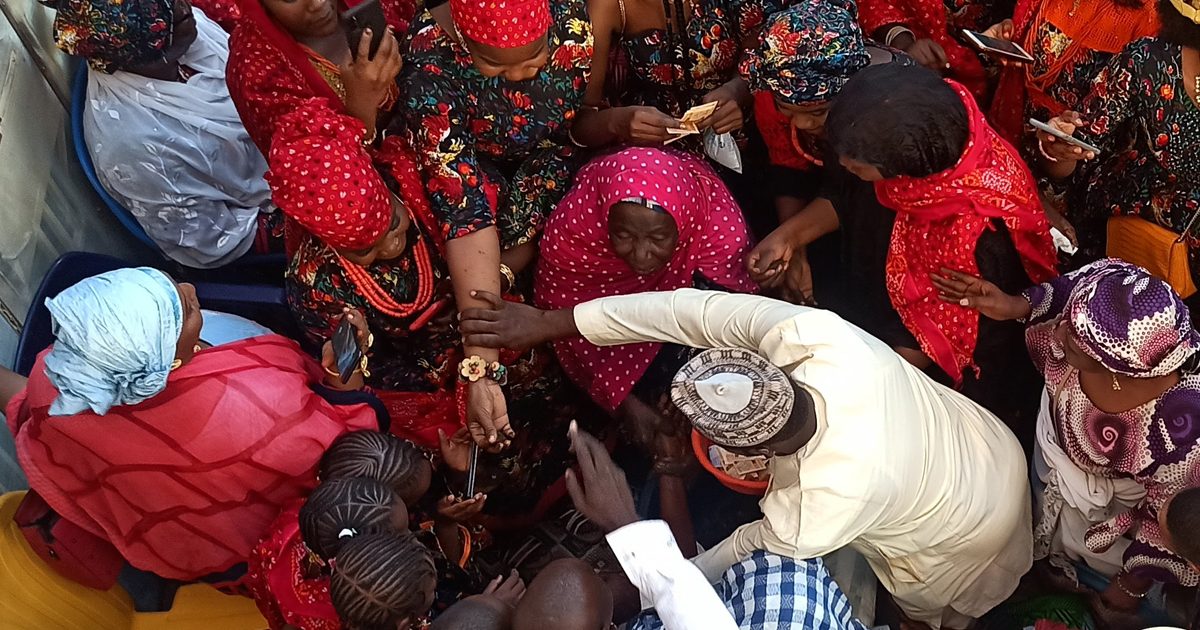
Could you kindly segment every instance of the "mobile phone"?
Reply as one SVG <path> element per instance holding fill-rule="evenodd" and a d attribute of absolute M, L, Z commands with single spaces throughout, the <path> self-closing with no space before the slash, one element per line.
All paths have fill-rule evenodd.
<path fill-rule="evenodd" d="M 464 489 L 464 499 L 469 499 L 475 495 L 475 489 L 477 474 L 477 465 L 478 461 L 479 447 L 477 443 L 472 441 L 470 449 L 470 458 L 466 481 Z"/>
<path fill-rule="evenodd" d="M 1012 42 L 987 36 L 979 32 L 964 30 L 963 33 L 969 42 L 982 52 L 998 55 L 1026 63 L 1033 63 L 1035 58 L 1018 45 Z"/>
<path fill-rule="evenodd" d="M 363 355 L 356 333 L 356 329 L 348 317 L 344 317 L 335 331 L 332 342 L 339 374 L 342 383 L 347 383 L 360 363 Z"/>
<path fill-rule="evenodd" d="M 1084 141 L 1067 134 L 1056 128 L 1035 119 L 1031 118 L 1028 122 L 1037 129 L 1048 133 L 1062 140 L 1067 143 L 1093 153 L 1095 156 L 1101 153 L 1100 149 Z"/>
<path fill-rule="evenodd" d="M 381 44 L 387 28 L 386 18 L 379 0 L 365 0 L 360 3 L 348 9 L 341 14 L 341 19 L 345 26 L 347 40 L 352 56 L 356 57 L 363 32 L 369 28 L 372 32 L 372 37 L 369 49 L 369 59 L 373 59 Z"/>

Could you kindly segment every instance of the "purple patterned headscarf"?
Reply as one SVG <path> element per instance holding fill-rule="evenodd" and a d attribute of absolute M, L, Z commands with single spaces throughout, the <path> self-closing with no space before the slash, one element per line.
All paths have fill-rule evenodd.
<path fill-rule="evenodd" d="M 1190 357 L 1200 350 L 1200 335 L 1193 328 L 1187 306 L 1171 286 L 1141 268 L 1123 261 L 1109 258 L 1080 269 L 1081 278 L 1067 299 L 1064 310 L 1076 340 L 1084 351 L 1111 371 L 1131 377 L 1146 378 L 1162 376 L 1175 371 Z"/>

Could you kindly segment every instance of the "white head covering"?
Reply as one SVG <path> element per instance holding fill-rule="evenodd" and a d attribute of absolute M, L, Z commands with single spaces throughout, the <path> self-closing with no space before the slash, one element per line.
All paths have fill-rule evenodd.
<path fill-rule="evenodd" d="M 671 397 L 677 406 L 690 420 L 698 431 L 713 442 L 724 447 L 748 447 L 763 444 L 778 434 L 790 418 L 794 403 L 795 393 L 789 378 L 778 368 L 754 352 L 735 348 L 721 348 L 705 351 L 687 363 L 676 375 L 672 384 Z"/>
<path fill-rule="evenodd" d="M 52 319 L 55 344 L 45 358 L 46 374 L 59 393 L 48 412 L 53 416 L 74 415 L 89 409 L 102 416 L 113 406 L 137 404 L 159 393 L 165 388 L 182 329 L 183 309 L 177 288 L 167 275 L 155 269 L 142 267 L 116 270 L 85 279 L 45 302 Z"/>

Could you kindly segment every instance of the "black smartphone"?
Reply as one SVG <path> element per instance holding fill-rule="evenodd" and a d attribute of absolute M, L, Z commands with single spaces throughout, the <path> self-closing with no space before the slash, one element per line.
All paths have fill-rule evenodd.
<path fill-rule="evenodd" d="M 1033 63 L 1035 58 L 1018 45 L 1012 42 L 987 36 L 981 33 L 964 29 L 963 34 L 975 47 L 983 52 L 1002 56 L 1026 63 Z"/>
<path fill-rule="evenodd" d="M 357 328 L 344 316 L 334 333 L 332 344 L 337 364 L 337 368 L 342 382 L 347 383 L 360 363 L 363 355 L 356 332 Z"/>
<path fill-rule="evenodd" d="M 472 440 L 470 451 L 470 458 L 468 471 L 464 489 L 464 499 L 468 499 L 474 496 L 477 476 L 477 465 L 478 461 L 479 447 L 477 443 Z"/>
<path fill-rule="evenodd" d="M 386 18 L 379 0 L 363 0 L 362 2 L 348 9 L 341 14 L 341 19 L 346 28 L 347 40 L 352 56 L 357 56 L 363 32 L 368 28 L 373 32 L 369 50 L 369 59 L 373 59 L 381 44 L 387 28 Z"/>

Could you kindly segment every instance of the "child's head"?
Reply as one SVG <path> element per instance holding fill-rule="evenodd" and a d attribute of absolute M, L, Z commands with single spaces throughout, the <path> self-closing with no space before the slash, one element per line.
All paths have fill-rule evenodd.
<path fill-rule="evenodd" d="M 299 517 L 301 536 L 306 546 L 324 560 L 336 559 L 345 541 L 360 535 L 384 531 L 408 531 L 408 513 L 404 504 L 389 487 L 373 479 L 361 478 L 336 478 L 321 483 L 312 493 L 300 510 Z"/>
<path fill-rule="evenodd" d="M 440 615 L 430 626 L 430 630 L 508 630 L 511 626 L 513 614 L 512 608 L 494 596 L 486 595 L 476 595 L 465 599 L 453 605 Z"/>
<path fill-rule="evenodd" d="M 1194 567 L 1200 566 L 1200 488 L 1191 488 L 1179 492 L 1170 499 L 1159 513 L 1159 523 L 1164 542 L 1175 553 L 1187 561 Z"/>
<path fill-rule="evenodd" d="M 406 630 L 420 617 L 427 614 L 433 602 L 437 576 L 432 553 L 410 533 L 375 533 L 351 539 L 343 546 L 330 582 L 330 595 L 334 608 L 345 627 L 357 630 Z"/>
<path fill-rule="evenodd" d="M 392 488 L 408 506 L 412 506 L 428 491 L 432 477 L 432 466 L 416 446 L 409 442 L 390 435 L 374 431 L 358 431 L 346 434 L 336 439 L 323 456 L 320 463 L 320 479 L 327 480 L 342 477 L 367 477 L 378 481 Z"/>
<path fill-rule="evenodd" d="M 612 623 L 614 602 L 612 592 L 602 579 L 585 563 L 576 559 L 562 559 L 548 564 L 529 585 L 514 613 L 512 630 L 542 630 L 547 627 L 559 630 L 608 630 Z"/>

